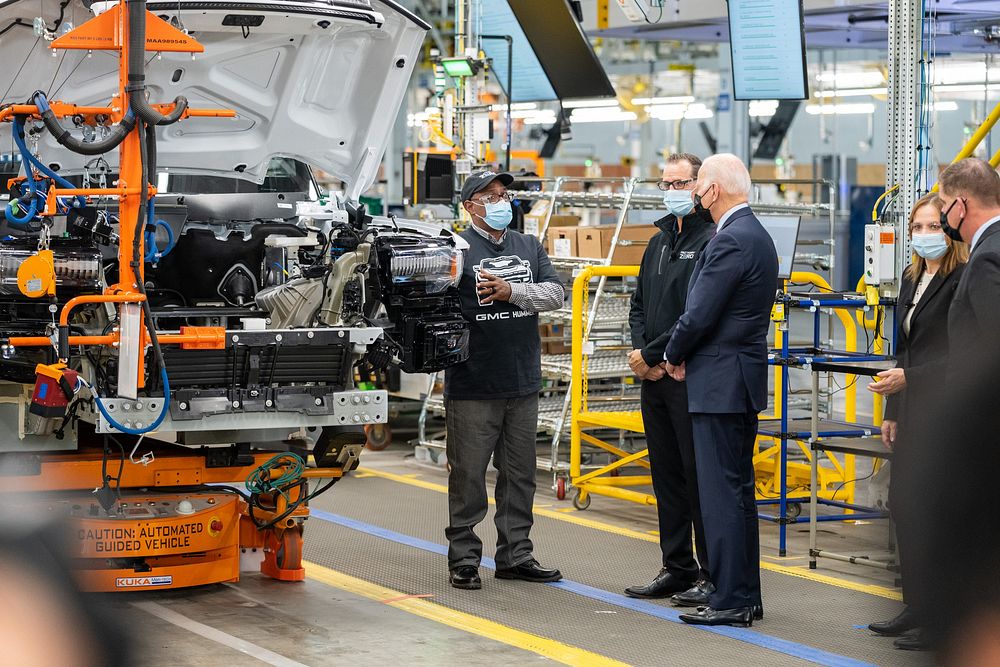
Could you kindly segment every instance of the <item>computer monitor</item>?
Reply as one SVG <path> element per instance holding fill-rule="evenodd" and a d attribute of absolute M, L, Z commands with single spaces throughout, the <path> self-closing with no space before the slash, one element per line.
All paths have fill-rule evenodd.
<path fill-rule="evenodd" d="M 778 274 L 780 279 L 790 279 L 793 269 L 796 248 L 801 218 L 800 216 L 781 215 L 757 215 L 760 222 L 772 238 L 779 260 Z"/>
<path fill-rule="evenodd" d="M 499 84 L 505 93 L 510 93 L 510 98 L 513 103 L 557 100 L 558 96 L 512 9 L 505 0 L 487 0 L 481 4 L 481 18 L 484 32 L 497 35 L 510 35 L 513 41 L 509 52 L 506 42 L 499 40 L 483 40 L 482 49 L 493 62 L 493 72 Z M 508 53 L 512 54 L 513 66 L 512 91 L 506 91 Z"/>
<path fill-rule="evenodd" d="M 615 90 L 595 53 L 568 0 L 482 0 L 480 14 L 483 33 L 495 36 L 510 35 L 512 39 L 513 74 L 511 97 L 512 102 L 546 101 L 615 96 Z M 502 88 L 506 88 L 508 46 L 504 40 L 483 39 L 482 49 L 493 62 L 493 72 Z"/>
<path fill-rule="evenodd" d="M 735 99 L 742 100 L 778 99 L 793 100 L 807 99 L 808 94 L 802 0 L 728 0 L 728 16 Z"/>
<path fill-rule="evenodd" d="M 507 0 L 509 5 L 536 54 L 555 92 L 561 100 L 584 98 L 615 97 L 616 92 L 601 62 L 594 51 L 586 34 L 576 17 L 568 0 Z"/>

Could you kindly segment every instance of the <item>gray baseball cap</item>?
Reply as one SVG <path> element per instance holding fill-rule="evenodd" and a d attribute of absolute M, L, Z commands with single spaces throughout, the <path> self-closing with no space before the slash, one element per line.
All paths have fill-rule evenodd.
<path fill-rule="evenodd" d="M 505 187 L 511 185 L 515 178 L 509 173 L 485 170 L 470 174 L 466 179 L 461 192 L 461 201 L 467 201 L 471 199 L 473 195 L 481 191 L 495 180 L 499 180 Z"/>

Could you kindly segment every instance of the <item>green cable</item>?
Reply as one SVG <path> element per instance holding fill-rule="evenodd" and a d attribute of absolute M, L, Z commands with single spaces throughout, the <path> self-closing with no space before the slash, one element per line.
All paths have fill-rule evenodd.
<path fill-rule="evenodd" d="M 299 455 L 290 452 L 277 454 L 256 469 L 247 479 L 245 483 L 246 488 L 252 495 L 264 495 L 276 492 L 281 494 L 288 501 L 284 489 L 300 479 L 305 468 L 305 462 Z M 285 472 L 273 481 L 270 477 L 270 471 L 281 466 L 287 467 Z"/>

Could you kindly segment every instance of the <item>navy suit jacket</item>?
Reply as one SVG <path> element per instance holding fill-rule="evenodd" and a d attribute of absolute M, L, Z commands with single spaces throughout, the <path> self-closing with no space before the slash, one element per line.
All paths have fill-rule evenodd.
<path fill-rule="evenodd" d="M 749 208 L 743 208 L 732 215 L 706 247 L 698 261 L 689 287 L 686 310 L 678 322 L 665 351 L 665 358 L 675 365 L 685 362 L 690 412 L 695 413 L 734 413 L 759 412 L 766 407 L 768 355 L 767 337 L 771 312 L 778 286 L 778 258 L 772 239 Z"/>

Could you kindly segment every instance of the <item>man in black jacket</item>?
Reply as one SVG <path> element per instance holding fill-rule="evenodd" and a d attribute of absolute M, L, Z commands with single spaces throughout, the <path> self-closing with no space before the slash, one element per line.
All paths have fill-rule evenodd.
<path fill-rule="evenodd" d="M 1000 449 L 997 445 L 1000 416 L 997 382 L 1000 366 L 1000 177 L 988 162 L 970 157 L 949 166 L 940 176 L 941 224 L 948 236 L 970 243 L 970 258 L 958 284 L 948 316 L 949 349 L 940 352 L 947 355 L 948 365 L 935 414 L 921 450 L 928 453 L 913 472 L 912 492 L 908 500 L 909 511 L 926 518 L 915 549 L 912 581 L 920 616 L 928 625 L 927 639 L 949 653 L 945 664 L 996 664 L 975 654 L 988 645 L 996 645 L 995 619 L 1000 617 L 1000 578 L 996 572 L 1000 554 L 1000 516 L 995 509 L 996 473 L 1000 466 Z"/>
<path fill-rule="evenodd" d="M 675 604 L 686 606 L 706 605 L 712 589 L 698 495 L 692 429 L 686 385 L 667 376 L 661 365 L 666 344 L 678 319 L 684 311 L 689 282 L 699 255 L 714 233 L 714 226 L 708 213 L 694 213 L 692 195 L 701 161 L 696 155 L 671 154 L 667 159 L 660 184 L 668 214 L 655 223 L 662 230 L 651 239 L 642 259 L 637 288 L 632 298 L 629 318 L 634 349 L 629 357 L 630 367 L 642 381 L 641 406 L 658 514 L 662 567 L 659 573 L 649 584 L 627 588 L 624 593 L 635 598 L 662 598 L 672 596 Z M 692 549 L 692 521 L 694 525 L 697 562 Z"/>

